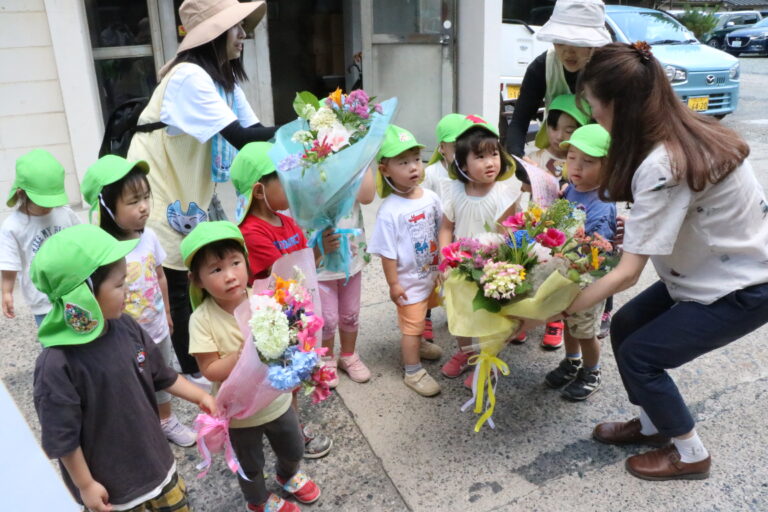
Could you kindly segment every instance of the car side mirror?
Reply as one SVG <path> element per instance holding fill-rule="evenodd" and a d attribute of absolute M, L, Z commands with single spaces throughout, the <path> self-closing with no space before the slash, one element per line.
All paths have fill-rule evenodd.
<path fill-rule="evenodd" d="M 728 27 L 735 26 L 736 24 L 736 23 L 732 21 L 728 21 L 727 23 L 726 21 L 726 27 Z"/>

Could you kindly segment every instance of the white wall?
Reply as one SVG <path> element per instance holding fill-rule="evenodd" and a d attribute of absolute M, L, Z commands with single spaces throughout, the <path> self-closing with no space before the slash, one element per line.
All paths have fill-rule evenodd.
<path fill-rule="evenodd" d="M 21 155 L 34 148 L 43 148 L 51 152 L 63 165 L 67 171 L 65 184 L 71 203 L 80 203 L 79 189 L 60 84 L 43 0 L 0 0 L 0 214 L 8 211 L 5 201 L 15 175 L 15 160 Z"/>
<path fill-rule="evenodd" d="M 498 124 L 501 62 L 501 49 L 499 45 L 501 29 L 502 7 L 502 0 L 474 0 L 458 2 L 457 35 L 458 39 L 457 52 L 457 63 L 458 111 L 467 114 L 478 114 L 494 125 Z"/>

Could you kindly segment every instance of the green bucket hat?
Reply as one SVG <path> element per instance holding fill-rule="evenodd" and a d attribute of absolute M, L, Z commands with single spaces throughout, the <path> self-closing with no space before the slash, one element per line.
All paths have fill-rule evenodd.
<path fill-rule="evenodd" d="M 80 224 L 65 229 L 51 236 L 41 247 L 32 260 L 30 272 L 33 284 L 48 297 L 53 307 L 45 317 L 39 328 L 38 337 L 44 347 L 86 344 L 97 338 L 103 331 L 105 323 L 101 309 L 87 282 L 90 276 L 100 267 L 110 264 L 123 258 L 135 248 L 140 240 L 119 241 L 97 226 L 89 224 Z"/>
<path fill-rule="evenodd" d="M 564 112 L 573 117 L 581 127 L 589 123 L 591 116 L 591 109 L 588 103 L 582 100 L 581 105 L 584 110 L 580 109 L 576 102 L 576 96 L 572 94 L 566 94 L 555 97 L 547 108 L 547 113 L 552 110 L 558 110 Z M 546 113 L 545 118 L 535 138 L 535 146 L 543 150 L 549 146 L 549 141 L 547 129 Z"/>
<path fill-rule="evenodd" d="M 383 158 L 392 158 L 412 148 L 424 148 L 425 146 L 418 143 L 412 133 L 403 128 L 390 124 L 387 128 L 385 135 L 384 141 L 376 157 L 376 161 L 380 163 Z M 376 172 L 376 191 L 381 198 L 387 197 L 392 191 L 391 185 L 380 172 Z"/>
<path fill-rule="evenodd" d="M 494 136 L 498 138 L 499 134 L 498 128 L 490 124 L 483 118 L 477 115 L 468 115 L 463 117 L 462 123 L 454 140 L 458 140 L 461 136 L 469 130 L 475 128 L 482 128 L 489 132 Z M 516 169 L 516 162 L 509 154 L 502 150 L 501 156 L 507 163 L 507 170 L 499 177 L 497 181 L 503 181 L 513 176 Z M 447 170 L 449 178 L 454 180 L 458 180 L 458 169 L 455 159 Z"/>
<path fill-rule="evenodd" d="M 145 173 L 149 173 L 149 165 L 144 161 L 131 162 L 120 156 L 108 154 L 99 159 L 87 169 L 82 181 L 81 188 L 81 192 L 86 202 L 90 205 L 89 214 L 89 218 L 92 222 L 93 213 L 99 209 L 100 196 L 104 187 L 120 180 L 126 176 L 133 168 L 137 167 Z"/>
<path fill-rule="evenodd" d="M 600 124 L 589 124 L 579 128 L 573 132 L 569 140 L 565 141 L 560 144 L 560 148 L 566 148 L 571 145 L 576 147 L 588 155 L 601 158 L 607 156 L 611 141 L 610 134 Z"/>
<path fill-rule="evenodd" d="M 435 130 L 437 143 L 437 146 L 426 166 L 432 165 L 443 158 L 439 151 L 439 145 L 441 142 L 454 143 L 465 123 L 465 116 L 457 113 L 450 113 L 443 117 L 438 123 Z"/>
<path fill-rule="evenodd" d="M 234 223 L 227 221 L 209 221 L 200 223 L 182 240 L 180 248 L 183 260 L 186 267 L 191 270 L 191 264 L 194 257 L 200 249 L 209 244 L 223 240 L 234 240 L 240 243 L 247 254 L 244 238 L 238 227 Z M 197 286 L 190 280 L 189 288 L 190 302 L 193 310 L 202 303 L 204 296 L 203 290 Z"/>
<path fill-rule="evenodd" d="M 261 178 L 276 171 L 276 166 L 268 155 L 274 144 L 266 142 L 252 142 L 245 145 L 238 153 L 234 159 L 230 168 L 230 174 L 231 180 L 239 196 L 238 201 L 242 201 L 242 209 L 238 208 L 239 214 L 235 224 L 241 224 L 250 208 L 252 200 L 252 189 Z"/>
<path fill-rule="evenodd" d="M 20 157 L 16 162 L 16 175 L 6 202 L 8 207 L 13 207 L 17 201 L 16 193 L 20 189 L 24 191 L 29 199 L 35 204 L 45 208 L 52 208 L 65 205 L 69 202 L 64 187 L 65 172 L 64 168 L 48 151 L 41 149 L 34 149 Z"/>

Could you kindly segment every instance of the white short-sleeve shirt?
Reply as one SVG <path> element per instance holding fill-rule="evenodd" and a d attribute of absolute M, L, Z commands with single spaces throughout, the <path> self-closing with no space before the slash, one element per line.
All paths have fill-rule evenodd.
<path fill-rule="evenodd" d="M 633 177 L 632 188 L 634 203 L 625 227 L 624 250 L 631 253 L 649 256 L 661 280 L 665 283 L 672 298 L 677 301 L 690 301 L 709 304 L 733 291 L 757 284 L 768 282 L 768 206 L 763 189 L 755 177 L 750 163 L 746 160 L 720 183 L 708 186 L 700 192 L 691 191 L 684 179 L 678 180 L 673 175 L 666 147 L 659 144 L 643 161 Z"/>
<path fill-rule="evenodd" d="M 444 212 L 447 219 L 455 224 L 454 229 L 454 239 L 465 237 L 473 237 L 486 232 L 486 225 L 492 227 L 508 208 L 521 198 L 521 182 L 513 176 L 503 181 L 497 181 L 489 192 L 485 196 L 479 197 L 466 195 L 465 184 L 458 180 L 449 180 L 443 183 L 442 199 Z"/>

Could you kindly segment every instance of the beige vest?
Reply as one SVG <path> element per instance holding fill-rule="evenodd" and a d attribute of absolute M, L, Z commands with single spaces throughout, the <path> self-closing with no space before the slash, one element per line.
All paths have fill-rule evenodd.
<path fill-rule="evenodd" d="M 151 168 L 148 177 L 152 193 L 152 207 L 147 225 L 155 231 L 168 257 L 162 265 L 177 270 L 185 270 L 180 251 L 180 244 L 184 235 L 179 230 L 188 232 L 199 222 L 207 219 L 207 210 L 213 195 L 214 184 L 211 180 L 211 142 L 202 143 L 188 134 L 168 135 L 166 128 L 146 133 L 138 132 L 134 135 L 127 156 L 128 161 L 145 160 Z M 154 92 L 147 106 L 139 118 L 138 125 L 159 121 L 165 90 L 172 75 L 182 66 L 192 66 L 196 64 L 182 63 L 173 67 L 165 76 Z M 179 205 L 173 206 L 177 200 Z"/>

